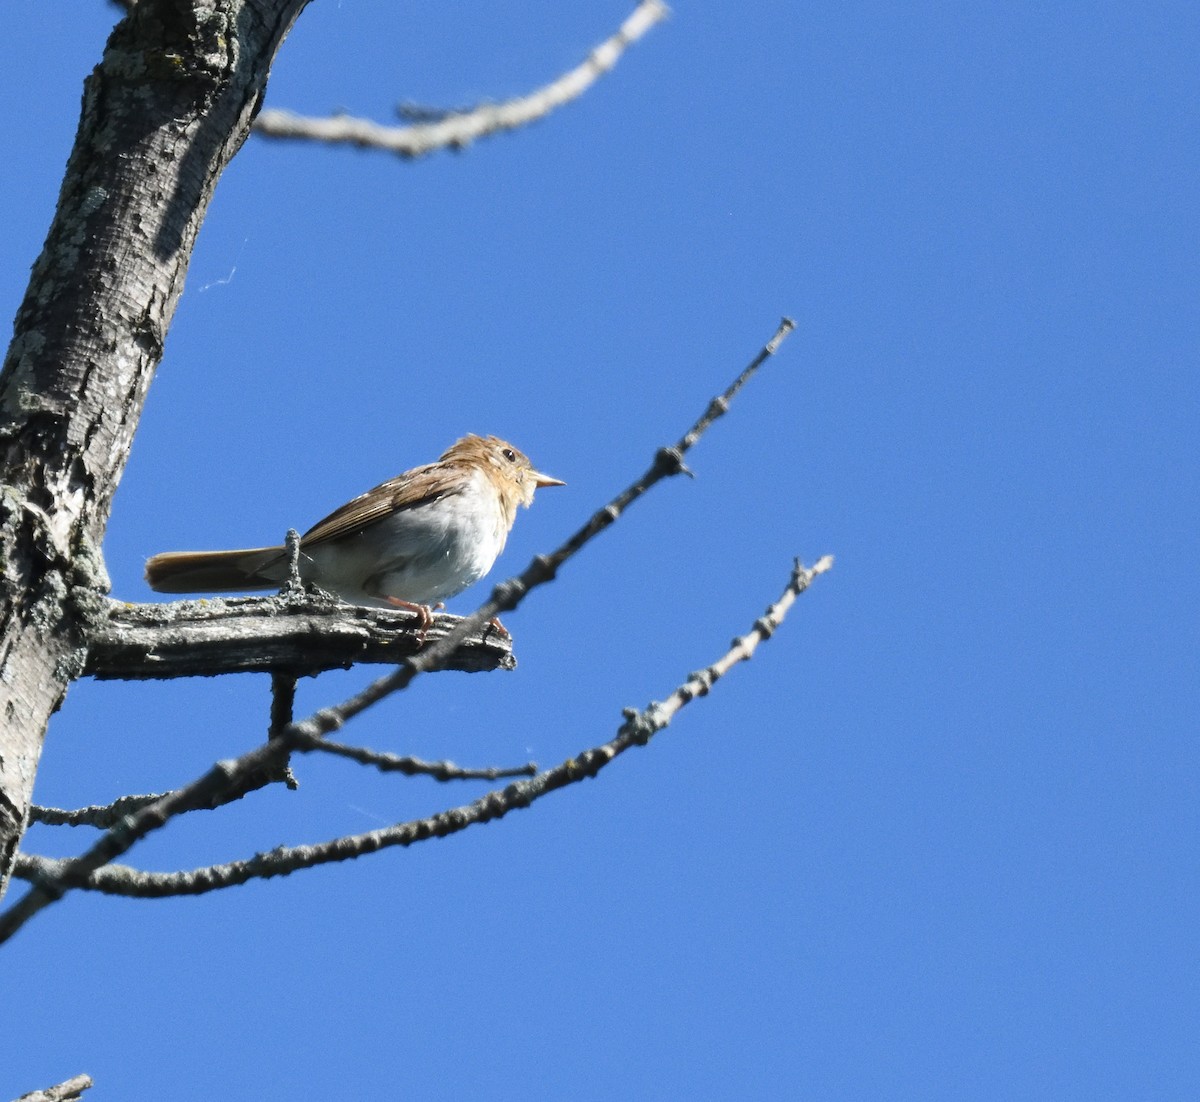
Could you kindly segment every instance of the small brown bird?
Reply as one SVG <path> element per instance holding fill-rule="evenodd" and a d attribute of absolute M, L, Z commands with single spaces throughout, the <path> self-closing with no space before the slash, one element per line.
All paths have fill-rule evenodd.
<path fill-rule="evenodd" d="M 437 462 L 413 468 L 350 501 L 316 524 L 301 539 L 298 565 L 301 578 L 351 603 L 376 607 L 399 607 L 419 611 L 425 624 L 430 621 L 429 605 L 456 595 L 486 575 L 503 548 L 519 505 L 531 505 L 536 488 L 566 484 L 534 469 L 526 455 L 496 436 L 466 435 L 449 448 Z M 239 591 L 280 587 L 290 571 L 284 547 L 275 546 L 240 550 L 172 552 L 155 555 L 146 562 L 146 579 L 153 590 L 168 593 Z"/>

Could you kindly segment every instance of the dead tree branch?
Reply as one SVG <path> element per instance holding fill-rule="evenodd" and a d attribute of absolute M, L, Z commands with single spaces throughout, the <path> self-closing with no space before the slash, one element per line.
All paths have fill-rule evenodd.
<path fill-rule="evenodd" d="M 722 394 L 711 400 L 704 413 L 674 446 L 660 448 L 647 472 L 604 507 L 550 556 L 537 556 L 522 574 L 496 586 L 490 599 L 441 638 L 407 659 L 394 674 L 380 678 L 352 697 L 290 725 L 279 736 L 233 760 L 218 763 L 199 779 L 128 815 L 83 855 L 48 866 L 40 858 L 39 868 L 53 868 L 53 875 L 36 874 L 33 888 L 0 916 L 0 943 L 6 940 L 36 913 L 71 889 L 87 883 L 92 874 L 175 816 L 225 802 L 258 777 L 273 774 L 302 743 L 321 738 L 385 697 L 406 687 L 419 674 L 442 668 L 462 641 L 502 612 L 514 610 L 531 590 L 554 579 L 558 567 L 618 519 L 631 504 L 664 478 L 687 472 L 682 459 L 714 421 L 727 412 L 729 402 L 775 351 L 794 327 L 792 319 L 784 318 L 770 340 Z"/>
<path fill-rule="evenodd" d="M 185 279 L 195 238 L 220 174 L 243 142 L 264 92 L 274 54 L 307 0 L 215 0 L 200 6 L 165 0 L 141 0 L 113 30 L 100 63 L 85 81 L 81 117 L 51 228 L 19 309 L 0 379 L 0 895 L 4 891 L 26 819 L 47 721 L 82 666 L 91 622 L 100 611 L 108 585 L 100 549 L 116 489 Z"/>
<path fill-rule="evenodd" d="M 359 663 L 395 664 L 416 653 L 426 641 L 443 640 L 463 618 L 439 613 L 422 636 L 418 614 L 402 610 L 377 609 L 348 605 L 326 597 L 304 593 L 284 596 L 229 598 L 141 604 L 108 601 L 89 638 L 83 673 L 101 679 L 159 679 L 247 672 L 291 673 L 302 677 Z M 482 627 L 464 639 L 444 668 L 472 672 L 515 669 L 511 640 Z"/>
<path fill-rule="evenodd" d="M 384 150 L 410 159 L 448 148 L 458 150 L 483 137 L 528 125 L 582 95 L 597 79 L 612 69 L 626 49 L 669 13 L 662 0 L 642 0 L 615 34 L 596 47 L 582 64 L 528 95 L 493 104 L 481 104 L 467 111 L 449 112 L 435 121 L 406 126 L 389 126 L 341 114 L 326 118 L 303 117 L 284 110 L 264 110 L 255 121 L 254 131 L 265 138 L 300 139 Z"/>
<path fill-rule="evenodd" d="M 412 756 L 391 754 L 336 742 L 328 739 L 298 738 L 296 744 L 297 750 L 321 752 L 345 758 L 374 767 L 382 772 L 396 772 L 409 776 L 425 775 L 439 781 L 464 780 L 494 780 L 513 777 L 537 775 L 537 766 L 533 763 L 510 767 L 465 768 L 448 761 L 429 762 Z"/>
<path fill-rule="evenodd" d="M 795 326 L 793 319 L 784 316 L 773 336 L 723 393 L 712 399 L 702 415 L 674 445 L 659 448 L 648 471 L 598 511 L 575 533 L 550 555 L 537 556 L 521 574 L 497 585 L 488 600 L 438 642 L 423 649 L 394 673 L 379 679 L 340 705 L 317 712 L 307 722 L 314 726 L 308 733 L 319 737 L 393 693 L 404 690 L 418 674 L 440 669 L 461 640 L 469 637 L 500 614 L 514 610 L 532 589 L 553 580 L 562 564 L 579 552 L 585 545 L 618 520 L 634 501 L 663 479 L 680 474 L 690 474 L 682 459 L 714 422 L 728 411 L 730 401 L 777 350 Z"/>
<path fill-rule="evenodd" d="M 19 1097 L 15 1102 L 74 1102 L 82 1096 L 83 1091 L 93 1086 L 93 1081 L 89 1075 L 81 1074 L 50 1088 L 33 1091 Z"/>
<path fill-rule="evenodd" d="M 296 750 L 323 752 L 375 767 L 382 772 L 395 772 L 410 776 L 428 776 L 439 782 L 459 780 L 493 780 L 524 776 L 535 776 L 538 770 L 535 762 L 516 766 L 461 767 L 450 761 L 428 761 L 408 755 L 398 755 L 340 743 L 331 740 L 297 737 Z M 168 793 L 124 795 L 109 804 L 66 809 L 31 805 L 30 821 L 51 826 L 87 826 L 104 829 L 114 827 L 126 816 L 163 799 Z M 18 863 L 24 858 L 19 854 Z"/>
<path fill-rule="evenodd" d="M 117 824 L 126 815 L 139 810 L 163 798 L 164 793 L 150 794 L 136 794 L 123 796 L 109 804 L 88 806 L 75 809 L 64 809 L 31 805 L 30 821 L 55 826 L 89 826 L 107 829 Z"/>
<path fill-rule="evenodd" d="M 67 885 L 105 893 L 150 898 L 200 894 L 242 884 L 252 879 L 267 879 L 323 864 L 346 860 L 395 846 L 405 847 L 432 838 L 440 838 L 502 817 L 510 811 L 524 809 L 551 792 L 592 777 L 632 746 L 645 746 L 691 701 L 706 695 L 733 666 L 751 658 L 760 644 L 772 636 L 797 598 L 817 576 L 831 569 L 834 559 L 827 555 L 809 569 L 796 562 L 784 592 L 723 655 L 706 668 L 692 674 L 662 702 L 653 702 L 643 710 L 625 709 L 625 721 L 611 741 L 587 750 L 534 777 L 491 792 L 468 804 L 423 818 L 356 835 L 340 837 L 321 844 L 278 848 L 245 860 L 174 873 L 154 873 L 116 865 L 93 869 L 85 879 L 76 881 L 75 861 L 22 857 L 21 873 L 39 884 L 25 900 L 40 890 L 60 890 Z M 0 918 L 0 941 L 11 934 L 9 917 L 21 904 Z M 312 743 L 296 745 L 296 749 L 311 749 Z"/>

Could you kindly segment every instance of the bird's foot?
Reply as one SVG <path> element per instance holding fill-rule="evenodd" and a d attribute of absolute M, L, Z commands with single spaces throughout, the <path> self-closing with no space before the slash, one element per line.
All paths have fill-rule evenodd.
<path fill-rule="evenodd" d="M 394 607 L 416 613 L 419 617 L 418 624 L 418 635 L 421 643 L 424 643 L 426 633 L 433 622 L 433 609 L 428 605 L 406 601 L 392 596 L 386 596 L 387 602 Z M 445 606 L 440 602 L 435 608 L 439 609 Z"/>
<path fill-rule="evenodd" d="M 485 643 L 493 630 L 500 636 L 505 639 L 511 639 L 511 635 L 497 617 L 493 617 L 488 623 L 485 629 L 483 638 Z"/>

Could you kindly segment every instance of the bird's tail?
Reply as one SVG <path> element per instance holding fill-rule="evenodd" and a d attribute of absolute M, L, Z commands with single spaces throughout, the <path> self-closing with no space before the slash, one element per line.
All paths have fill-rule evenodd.
<path fill-rule="evenodd" d="M 171 552 L 154 555 L 145 563 L 145 580 L 157 592 L 178 593 L 240 591 L 278 587 L 286 573 L 285 553 L 283 547 L 275 547 L 219 551 Z"/>

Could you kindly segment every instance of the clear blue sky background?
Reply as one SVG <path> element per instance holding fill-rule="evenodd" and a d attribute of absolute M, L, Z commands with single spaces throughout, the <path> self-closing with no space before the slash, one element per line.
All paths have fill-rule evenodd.
<path fill-rule="evenodd" d="M 468 764 L 553 763 L 612 736 L 624 705 L 644 705 L 717 656 L 783 587 L 793 557 L 838 556 L 772 642 L 658 739 L 587 783 L 452 839 L 192 900 L 134 903 L 73 894 L 2 948 L 0 1098 L 90 1071 L 98 1099 L 1194 1098 L 1200 1096 L 1197 729 L 1198 85 L 1199 10 L 1194 4 L 680 3 L 583 101 L 524 132 L 411 164 L 373 153 L 251 140 L 220 183 L 114 510 L 106 547 L 116 597 L 146 601 L 141 562 L 159 549 L 269 542 L 473 430 L 507 436 L 567 483 L 520 517 L 497 577 L 558 542 L 681 432 L 789 312 L 801 327 L 692 456 L 697 479 L 665 484 L 508 620 L 522 664 L 513 675 L 430 677 L 345 732 L 366 745 Z M 269 105 L 386 118 L 400 99 L 452 106 L 522 93 L 577 62 L 628 14 L 628 2 L 414 5 L 324 0 L 304 14 L 275 69 Z M 77 684 L 53 725 L 37 786 L 39 802 L 72 806 L 178 785 L 261 738 L 267 718 L 263 678 L 154 685 Z M 99 57 L 115 9 L 11 0 L 0 13 L 6 165 L 0 188 L 0 309 L 11 318 L 50 219 L 86 73 Z M 301 787 L 174 825 L 130 855 L 142 868 L 177 869 L 376 827 L 470 799 L 482 789 L 374 776 L 347 764 L 301 760 Z M 333 701 L 367 678 L 362 670 L 304 684 L 305 708 Z M 32 830 L 30 848 L 66 855 L 87 845 L 86 832 Z"/>

